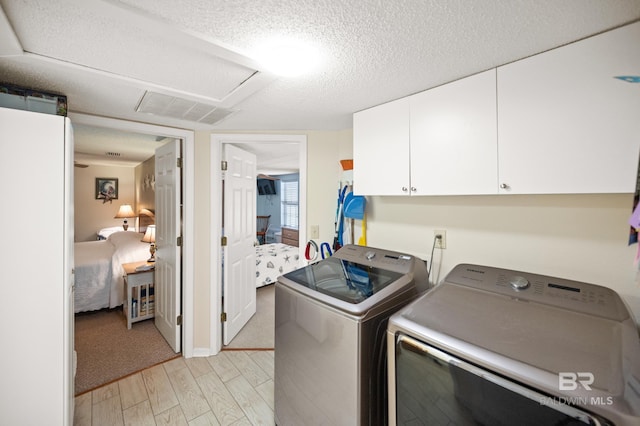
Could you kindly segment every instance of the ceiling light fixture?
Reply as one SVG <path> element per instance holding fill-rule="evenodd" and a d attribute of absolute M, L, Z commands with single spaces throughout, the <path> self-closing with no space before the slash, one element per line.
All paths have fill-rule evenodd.
<path fill-rule="evenodd" d="M 296 77 L 308 73 L 318 66 L 319 62 L 319 53 L 314 47 L 302 41 L 278 39 L 266 43 L 259 49 L 258 60 L 266 70 L 283 77 Z"/>

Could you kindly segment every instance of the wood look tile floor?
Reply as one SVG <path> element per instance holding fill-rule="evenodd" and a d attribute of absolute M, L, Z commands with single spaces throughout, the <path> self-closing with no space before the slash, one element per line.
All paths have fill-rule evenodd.
<path fill-rule="evenodd" d="M 208 358 L 176 358 L 81 395 L 75 398 L 74 426 L 143 425 L 186 425 L 193 426 L 216 425 L 274 425 L 274 354 L 272 350 L 264 351 L 224 351 Z"/>

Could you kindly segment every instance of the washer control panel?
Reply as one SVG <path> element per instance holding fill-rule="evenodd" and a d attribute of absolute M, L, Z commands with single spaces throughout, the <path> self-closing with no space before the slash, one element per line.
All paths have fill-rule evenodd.
<path fill-rule="evenodd" d="M 587 283 L 536 274 L 478 265 L 466 264 L 459 264 L 445 278 L 444 283 L 456 284 L 496 293 L 516 299 L 541 303 L 575 311 L 596 315 L 617 320 L 623 320 L 628 314 L 626 307 L 616 292 L 606 287 Z"/>
<path fill-rule="evenodd" d="M 387 250 L 363 246 L 353 245 L 345 245 L 333 255 L 343 260 L 369 266 L 392 270 L 406 273 L 410 272 L 416 259 L 412 256 Z"/>

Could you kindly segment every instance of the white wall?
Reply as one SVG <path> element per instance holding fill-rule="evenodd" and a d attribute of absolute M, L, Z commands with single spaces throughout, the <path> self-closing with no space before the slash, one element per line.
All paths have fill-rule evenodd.
<path fill-rule="evenodd" d="M 430 258 L 434 230 L 446 230 L 447 249 L 435 251 L 432 278 L 433 282 L 440 282 L 453 267 L 460 263 L 474 263 L 544 274 L 607 286 L 617 291 L 633 309 L 636 319 L 640 318 L 640 292 L 635 280 L 634 256 L 638 245 L 628 246 L 629 227 L 627 221 L 632 209 L 633 194 L 616 195 L 567 195 L 431 197 L 368 197 L 368 245 L 381 247 L 410 253 L 425 259 Z"/>

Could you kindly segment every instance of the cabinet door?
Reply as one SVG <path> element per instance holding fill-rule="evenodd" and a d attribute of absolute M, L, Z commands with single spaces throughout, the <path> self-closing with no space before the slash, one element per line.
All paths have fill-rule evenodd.
<path fill-rule="evenodd" d="M 498 68 L 498 127 L 499 149 L 499 182 L 507 186 L 500 193 L 629 193 L 635 190 L 638 149 L 640 141 L 640 85 L 620 80 L 616 76 L 638 75 L 640 71 L 640 22 L 605 33 L 519 61 Z"/>
<path fill-rule="evenodd" d="M 402 99 L 369 109 L 354 114 L 353 123 L 354 134 L 353 138 L 354 172 L 354 193 L 360 195 L 409 195 L 409 98 Z"/>
<path fill-rule="evenodd" d="M 27 111 L 0 108 L 0 158 L 4 159 L 0 172 L 3 185 L 3 208 L 0 217 L 5 226 L 3 230 L 4 249 L 0 262 L 3 277 L 2 296 L 5 302 L 0 312 L 0 335 L 6 348 L 0 368 L 2 398 L 0 404 L 1 424 L 45 424 L 68 425 L 73 423 L 74 384 L 72 367 L 73 329 L 73 294 L 71 272 L 73 248 L 68 246 L 73 240 L 73 211 L 71 186 L 73 167 L 71 138 L 65 138 L 65 128 L 69 129 L 68 120 L 63 117 Z M 37 409 L 34 409 L 34 394 L 47 396 L 37 399 Z M 19 219 L 15 213 L 14 205 L 19 207 Z"/>
<path fill-rule="evenodd" d="M 497 135 L 496 112 L 496 71 L 494 69 L 425 91 L 411 97 L 410 132 L 411 175 L 412 195 L 440 195 L 497 194 Z"/>

